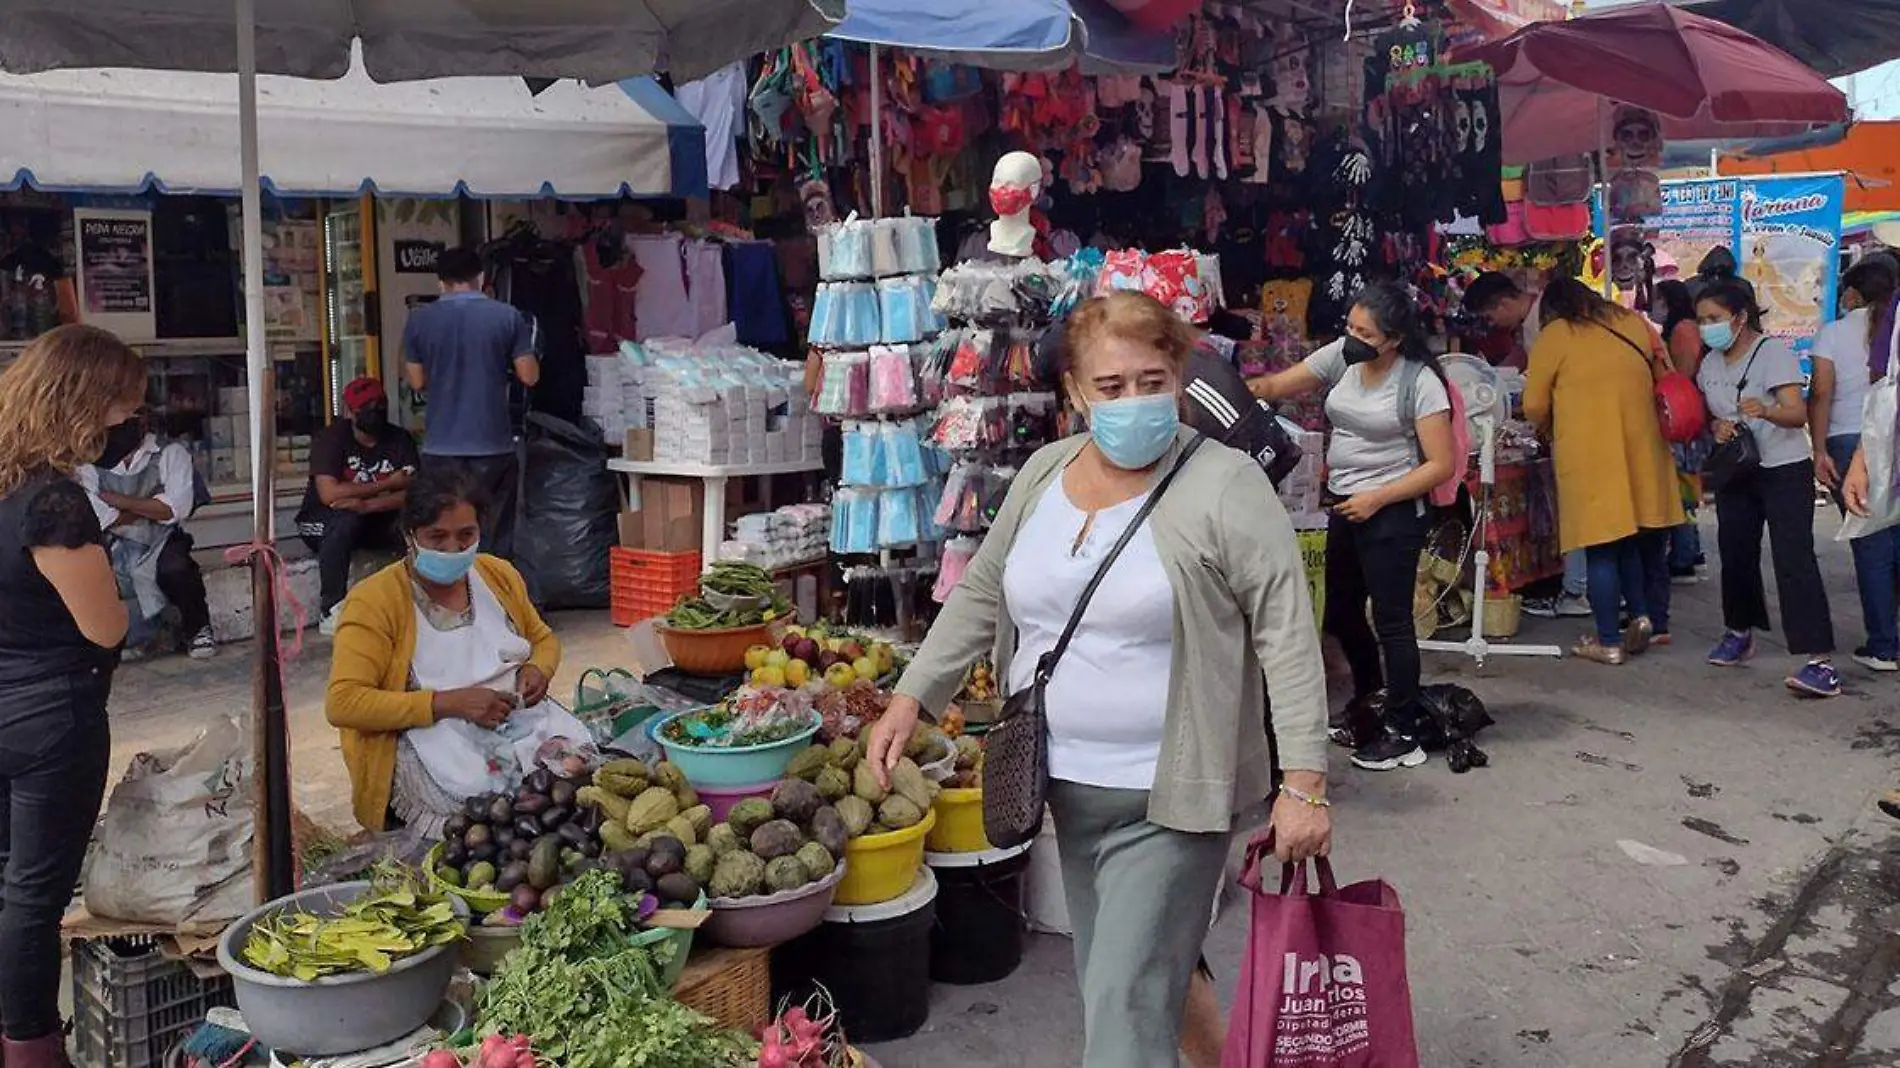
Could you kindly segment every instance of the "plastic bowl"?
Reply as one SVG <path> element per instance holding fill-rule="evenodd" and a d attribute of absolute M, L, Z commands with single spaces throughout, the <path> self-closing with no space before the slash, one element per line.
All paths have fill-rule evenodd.
<path fill-rule="evenodd" d="M 430 850 L 425 859 L 428 881 L 433 888 L 464 903 L 470 913 L 476 916 L 482 916 L 506 907 L 510 901 L 510 894 L 500 891 L 480 891 L 452 885 L 441 879 L 437 873 L 444 844 L 439 843 Z"/>
<path fill-rule="evenodd" d="M 652 733 L 669 761 L 676 765 L 694 788 L 733 788 L 777 781 L 796 754 L 808 747 L 820 724 L 816 716 L 807 728 L 794 735 L 776 742 L 737 747 L 690 746 L 671 741 L 664 733 L 664 728 L 674 720 L 703 710 L 690 708 L 656 721 Z"/>
<path fill-rule="evenodd" d="M 716 898 L 711 901 L 712 916 L 701 929 L 712 943 L 733 948 L 773 947 L 816 929 L 833 903 L 835 891 L 848 873 L 848 864 L 841 860 L 838 867 L 824 879 L 796 890 L 741 898 Z"/>
<path fill-rule="evenodd" d="M 711 811 L 711 820 L 715 824 L 725 821 L 731 809 L 741 801 L 751 798 L 768 798 L 776 788 L 780 780 L 776 779 L 760 783 L 740 786 L 715 787 L 693 784 L 701 803 L 707 805 Z"/>
<path fill-rule="evenodd" d="M 752 646 L 771 644 L 771 623 L 761 623 L 755 626 L 700 630 L 675 629 L 658 623 L 655 628 L 674 667 L 685 674 L 713 677 L 723 676 L 745 671 L 745 654 Z"/>
<path fill-rule="evenodd" d="M 398 961 L 384 974 L 350 973 L 307 982 L 266 973 L 243 963 L 239 953 L 257 921 L 293 908 L 319 915 L 333 915 L 370 889 L 370 882 L 352 882 L 305 891 L 267 903 L 234 922 L 219 939 L 217 956 L 220 967 L 231 976 L 238 1008 L 259 1045 L 309 1056 L 327 1056 L 374 1048 L 403 1037 L 427 1022 L 440 1007 L 459 960 L 461 947 L 455 943 L 433 947 Z M 448 898 L 460 919 L 467 920 L 468 906 L 458 898 Z"/>
<path fill-rule="evenodd" d="M 990 850 L 983 819 L 982 788 L 942 788 L 931 809 L 937 821 L 926 837 L 926 850 L 935 853 L 972 853 Z"/>
<path fill-rule="evenodd" d="M 669 990 L 677 984 L 689 957 L 696 933 L 694 929 L 650 928 L 631 939 L 634 945 L 649 946 L 671 941 L 676 947 L 675 954 L 665 967 L 662 974 L 663 983 Z M 692 911 L 707 910 L 710 904 L 703 890 Z"/>
<path fill-rule="evenodd" d="M 865 905 L 882 903 L 899 897 L 910 889 L 923 863 L 925 839 L 936 824 L 937 817 L 934 806 L 919 823 L 901 830 L 856 838 L 847 842 L 848 875 L 839 885 L 835 900 L 837 905 Z"/>

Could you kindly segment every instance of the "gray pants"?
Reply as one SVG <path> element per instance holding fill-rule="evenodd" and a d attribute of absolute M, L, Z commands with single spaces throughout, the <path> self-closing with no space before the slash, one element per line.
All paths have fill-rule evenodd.
<path fill-rule="evenodd" d="M 1085 1030 L 1084 1068 L 1149 1068 L 1176 1064 L 1181 1016 L 1187 990 L 1209 926 L 1207 903 L 1213 900 L 1221 881 L 1231 835 L 1180 833 L 1146 821 L 1148 793 L 1053 781 L 1048 785 L 1065 891 L 1074 937 Z"/>

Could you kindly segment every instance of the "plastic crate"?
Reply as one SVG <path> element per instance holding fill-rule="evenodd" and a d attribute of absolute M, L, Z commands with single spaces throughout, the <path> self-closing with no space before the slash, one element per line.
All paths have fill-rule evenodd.
<path fill-rule="evenodd" d="M 681 599 L 696 595 L 702 570 L 702 554 L 698 552 L 667 553 L 617 548 L 610 549 L 611 619 L 616 626 L 631 626 L 643 620 L 666 613 Z"/>
<path fill-rule="evenodd" d="M 182 962 L 165 958 L 151 939 L 129 937 L 81 941 L 72 944 L 73 1008 L 75 1022 L 73 1040 L 77 1063 L 88 1068 L 162 1068 L 169 1050 L 200 1024 L 212 1007 L 236 1005 L 232 983 L 227 975 L 201 980 Z"/>

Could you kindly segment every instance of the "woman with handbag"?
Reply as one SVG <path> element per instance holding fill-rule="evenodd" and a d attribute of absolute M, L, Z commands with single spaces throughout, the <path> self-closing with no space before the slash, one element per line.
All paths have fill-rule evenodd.
<path fill-rule="evenodd" d="M 1607 665 L 1622 665 L 1627 657 L 1645 652 L 1652 641 L 1668 642 L 1670 580 L 1667 567 L 1668 535 L 1685 520 L 1674 465 L 1658 423 L 1654 392 L 1657 373 L 1652 331 L 1642 317 L 1601 297 L 1578 280 L 1565 278 L 1550 283 L 1539 302 L 1544 328 L 1532 352 L 1523 404 L 1526 417 L 1552 440 L 1562 551 L 1585 551 L 1588 567 L 1588 594 L 1596 630 L 1573 646 L 1573 655 Z M 1629 626 L 1619 626 L 1620 611 L 1628 609 Z"/>
<path fill-rule="evenodd" d="M 81 464 L 117 465 L 137 446 L 143 431 L 131 420 L 147 389 L 145 366 L 140 356 L 111 333 L 93 327 L 68 324 L 40 336 L 0 375 L 0 588 L 0 752 L 0 988 L 1 1062 L 13 1068 L 70 1068 L 60 1021 L 61 920 L 73 898 L 105 791 L 111 747 L 107 705 L 128 622 L 97 516 L 73 475 Z"/>
<path fill-rule="evenodd" d="M 1836 502 L 1846 511 L 1839 487 L 1861 442 L 1864 407 L 1873 379 L 1870 367 L 1871 344 L 1878 325 L 1874 309 L 1885 308 L 1894 295 L 1897 280 L 1890 260 L 1871 256 L 1855 264 L 1841 278 L 1843 317 L 1822 327 L 1812 348 L 1813 372 L 1809 395 L 1811 441 L 1819 480 L 1835 492 Z M 1900 528 L 1891 528 L 1849 541 L 1868 641 L 1854 652 L 1854 660 L 1865 668 L 1882 673 L 1900 672 L 1900 602 L 1896 595 L 1896 581 L 1900 579 Z"/>
<path fill-rule="evenodd" d="M 1421 665 L 1417 642 L 1414 597 L 1419 559 L 1430 527 L 1429 494 L 1455 475 L 1457 450 L 1449 388 L 1424 341 L 1415 300 L 1400 286 L 1379 282 L 1359 293 L 1348 316 L 1346 337 L 1315 352 L 1292 369 L 1252 382 L 1256 396 L 1275 401 L 1326 389 L 1325 407 L 1332 429 L 1327 456 L 1328 479 L 1324 498 L 1331 512 L 1327 533 L 1325 631 L 1339 642 L 1352 670 L 1354 693 L 1345 730 L 1333 732 L 1336 742 L 1354 747 L 1353 764 L 1365 770 L 1383 771 L 1420 766 L 1428 759 L 1419 742 Z"/>
<path fill-rule="evenodd" d="M 1760 561 L 1764 527 L 1769 539 L 1786 645 L 1803 663 L 1784 681 L 1795 692 L 1823 698 L 1841 693 L 1839 674 L 1832 662 L 1834 639 L 1829 606 L 1813 546 L 1814 466 L 1808 432 L 1804 377 L 1792 348 L 1784 341 L 1764 336 L 1752 289 L 1727 278 L 1711 283 L 1697 298 L 1698 325 L 1708 351 L 1697 376 L 1712 418 L 1716 446 L 1704 466 L 1704 479 L 1715 495 L 1725 633 L 1707 658 L 1719 668 L 1739 665 L 1754 655 L 1754 630 L 1771 628 Z"/>
<path fill-rule="evenodd" d="M 972 660 L 990 652 L 1011 697 L 988 739 L 985 775 L 985 822 L 990 842 L 1001 847 L 1028 841 L 1041 829 L 1044 798 L 1054 817 L 1083 1001 L 1086 1068 L 1144 1068 L 1176 1062 L 1181 1015 L 1238 814 L 1269 794 L 1271 758 L 1260 711 L 1268 694 L 1285 785 L 1271 810 L 1279 856 L 1298 860 L 1329 851 L 1325 686 L 1303 565 L 1290 523 L 1257 462 L 1181 427 L 1182 378 L 1193 344 L 1191 329 L 1162 303 L 1138 292 L 1122 292 L 1083 303 L 1067 324 L 1063 386 L 1090 431 L 1050 445 L 1025 462 L 980 550 L 921 647 L 872 733 L 866 760 L 886 780 L 923 711 L 938 712 L 951 700 Z"/>

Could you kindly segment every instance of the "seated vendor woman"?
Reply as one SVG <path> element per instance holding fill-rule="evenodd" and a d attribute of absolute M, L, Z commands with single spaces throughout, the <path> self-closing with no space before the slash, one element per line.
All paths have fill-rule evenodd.
<path fill-rule="evenodd" d="M 545 697 L 562 653 L 557 638 L 532 606 L 521 574 L 506 561 L 478 552 L 484 505 L 479 486 L 456 469 L 425 469 L 411 481 L 398 525 L 408 548 L 405 558 L 360 583 L 344 601 L 326 699 L 328 720 L 340 730 L 343 756 L 351 776 L 355 818 L 372 832 L 397 822 L 432 836 L 469 796 L 513 787 L 544 743 L 566 739 L 585 745 L 586 729 Z"/>

